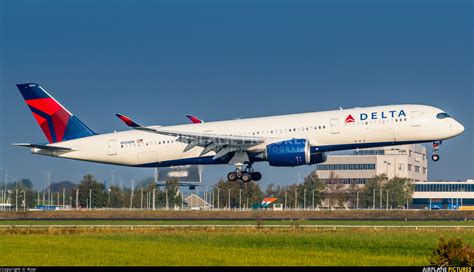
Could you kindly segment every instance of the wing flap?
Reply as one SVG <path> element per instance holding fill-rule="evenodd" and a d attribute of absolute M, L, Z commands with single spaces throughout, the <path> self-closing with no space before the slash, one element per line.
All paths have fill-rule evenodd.
<path fill-rule="evenodd" d="M 23 147 L 36 148 L 45 150 L 56 151 L 74 151 L 75 149 L 69 147 L 65 147 L 46 145 L 37 144 L 25 143 L 16 143 L 11 145 L 15 146 L 19 146 Z"/>
<path fill-rule="evenodd" d="M 177 137 L 176 141 L 188 144 L 187 145 L 182 152 L 187 152 L 196 147 L 202 147 L 203 149 L 199 156 L 203 156 L 212 151 L 216 153 L 213 158 L 218 159 L 234 153 L 231 162 L 233 164 L 238 163 L 242 163 L 249 160 L 249 156 L 248 152 L 259 153 L 258 147 L 265 143 L 269 138 L 250 136 L 246 136 L 226 134 L 219 134 L 204 132 L 195 132 L 185 131 L 169 130 L 165 128 L 157 127 L 145 127 L 134 121 L 130 118 L 120 114 L 116 114 L 123 122 L 133 129 L 168 136 Z"/>

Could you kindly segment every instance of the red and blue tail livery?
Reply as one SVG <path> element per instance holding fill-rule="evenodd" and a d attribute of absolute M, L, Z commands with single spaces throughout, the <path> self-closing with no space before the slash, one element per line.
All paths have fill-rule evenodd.
<path fill-rule="evenodd" d="M 25 84 L 16 84 L 19 90 L 24 98 L 26 103 L 29 107 L 33 115 L 50 143 L 54 143 L 69 140 L 96 135 L 96 134 L 51 96 L 39 85 L 35 83 L 27 83 Z"/>

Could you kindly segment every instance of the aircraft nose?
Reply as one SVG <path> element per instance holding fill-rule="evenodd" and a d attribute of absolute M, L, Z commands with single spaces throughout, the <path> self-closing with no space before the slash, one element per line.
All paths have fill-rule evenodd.
<path fill-rule="evenodd" d="M 463 125 L 457 121 L 455 121 L 453 125 L 453 132 L 455 132 L 457 136 L 458 135 L 464 132 L 464 128 L 465 129 Z"/>

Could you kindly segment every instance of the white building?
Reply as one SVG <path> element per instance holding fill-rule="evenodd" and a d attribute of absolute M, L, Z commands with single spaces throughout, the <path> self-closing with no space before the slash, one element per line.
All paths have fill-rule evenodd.
<path fill-rule="evenodd" d="M 474 180 L 470 179 L 465 181 L 445 181 L 423 182 L 419 182 L 415 183 L 415 188 L 413 198 L 413 204 L 419 207 L 425 207 L 437 209 L 456 209 L 467 206 L 474 206 Z"/>
<path fill-rule="evenodd" d="M 187 208 L 194 209 L 209 209 L 213 206 L 211 204 L 204 200 L 204 199 L 193 193 L 185 198 L 184 200 L 184 204 L 185 204 Z"/>
<path fill-rule="evenodd" d="M 320 164 L 316 166 L 316 170 L 319 177 L 324 182 L 335 182 L 345 184 L 357 184 L 361 185 L 367 183 L 368 179 L 372 178 L 377 175 L 385 174 L 390 178 L 396 177 L 408 178 L 415 182 L 422 182 L 427 181 L 427 163 L 426 148 L 421 145 L 416 145 L 406 145 L 364 149 L 354 150 L 352 155 L 330 155 L 325 163 Z"/>

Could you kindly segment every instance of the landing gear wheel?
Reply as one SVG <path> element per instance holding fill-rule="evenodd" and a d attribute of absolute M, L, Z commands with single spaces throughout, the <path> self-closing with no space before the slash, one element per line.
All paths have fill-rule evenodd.
<path fill-rule="evenodd" d="M 241 178 L 241 180 L 245 183 L 250 182 L 252 180 L 252 176 L 251 174 L 247 172 L 243 172 Z"/>
<path fill-rule="evenodd" d="M 227 176 L 227 179 L 230 181 L 234 181 L 238 180 L 238 176 L 236 172 L 229 172 Z"/>
<path fill-rule="evenodd" d="M 257 181 L 261 180 L 262 176 L 260 172 L 254 172 L 251 174 L 252 180 Z"/>
<path fill-rule="evenodd" d="M 436 162 L 437 161 L 441 158 L 440 157 L 437 153 L 438 153 L 439 147 L 442 143 L 442 141 L 434 141 L 433 144 L 433 151 L 432 160 Z"/>

